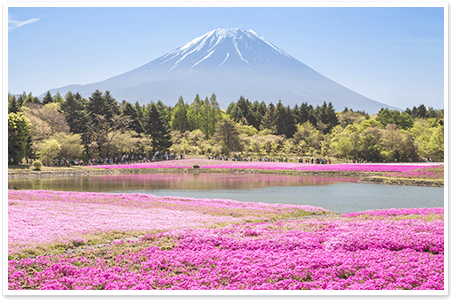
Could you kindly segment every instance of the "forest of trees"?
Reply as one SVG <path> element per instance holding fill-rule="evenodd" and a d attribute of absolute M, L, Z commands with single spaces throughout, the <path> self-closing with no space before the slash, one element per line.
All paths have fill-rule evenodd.
<path fill-rule="evenodd" d="M 51 165 L 54 159 L 67 159 L 80 158 L 86 162 L 92 158 L 107 158 L 124 154 L 153 155 L 156 151 L 200 155 L 241 154 L 245 156 L 302 157 L 331 157 L 344 160 L 355 158 L 373 162 L 392 161 L 415 161 L 428 158 L 440 161 L 444 160 L 444 110 L 437 110 L 423 105 L 402 111 L 382 109 L 375 116 L 345 108 L 338 113 L 330 102 L 315 106 L 305 103 L 292 107 L 283 105 L 280 100 L 275 104 L 256 101 L 252 102 L 242 96 L 225 110 L 221 110 L 215 94 L 201 98 L 198 94 L 189 105 L 181 96 L 173 107 L 165 105 L 162 101 L 150 102 L 145 105 L 123 101 L 119 103 L 108 91 L 102 92 L 96 89 L 87 100 L 78 93 L 68 92 L 63 98 L 60 94 L 52 95 L 48 92 L 42 99 L 26 93 L 16 96 L 8 94 L 8 164 L 17 164 L 29 159 L 41 159 L 45 165 Z"/>

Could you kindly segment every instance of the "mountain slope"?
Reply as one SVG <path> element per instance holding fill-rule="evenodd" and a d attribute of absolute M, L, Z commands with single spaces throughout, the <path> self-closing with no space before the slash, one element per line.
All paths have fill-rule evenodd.
<path fill-rule="evenodd" d="M 102 91 L 109 90 L 117 100 L 145 103 L 151 100 L 160 100 L 169 105 L 174 105 L 181 94 L 187 103 L 191 103 L 197 93 L 202 97 L 216 93 L 220 106 L 225 109 L 230 102 L 235 101 L 242 95 L 248 99 L 275 103 L 280 99 L 286 106 L 307 102 L 313 105 L 320 104 L 324 101 L 333 103 L 334 107 L 339 111 L 346 107 L 356 110 L 364 110 L 369 113 L 374 113 L 383 107 L 394 108 L 367 98 L 346 88 L 315 71 L 278 48 L 251 30 L 221 28 L 211 31 L 168 53 L 138 68 L 98 83 L 83 85 L 73 85 L 51 90 L 53 94 L 59 91 L 62 95 L 69 91 L 78 92 L 87 97 L 98 88 Z"/>

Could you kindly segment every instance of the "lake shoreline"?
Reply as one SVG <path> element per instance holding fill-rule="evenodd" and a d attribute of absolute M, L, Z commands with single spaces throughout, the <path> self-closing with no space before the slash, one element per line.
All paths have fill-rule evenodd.
<path fill-rule="evenodd" d="M 432 180 L 385 177 L 388 172 L 348 171 L 296 170 L 284 169 L 280 170 L 266 169 L 236 169 L 214 168 L 149 168 L 139 169 L 141 168 L 121 169 L 89 168 L 84 170 L 40 171 L 8 172 L 8 179 L 35 178 L 58 177 L 88 176 L 95 175 L 110 175 L 133 174 L 148 174 L 171 173 L 218 173 L 241 174 L 273 174 L 303 176 L 332 176 L 361 177 L 360 183 L 395 185 L 433 187 L 444 187 L 444 180 Z"/>
<path fill-rule="evenodd" d="M 375 177 L 366 177 L 362 178 L 358 181 L 359 183 L 374 184 L 394 185 L 411 186 L 435 187 L 444 187 L 444 180 L 435 180 L 413 179 L 396 178 L 388 177 Z"/>

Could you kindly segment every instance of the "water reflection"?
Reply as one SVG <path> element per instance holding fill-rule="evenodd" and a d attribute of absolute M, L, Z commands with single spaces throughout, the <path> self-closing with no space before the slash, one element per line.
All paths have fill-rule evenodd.
<path fill-rule="evenodd" d="M 266 174 L 217 174 L 211 173 L 189 174 L 185 173 L 177 174 L 159 174 L 109 175 L 58 178 L 24 179 L 11 180 L 7 183 L 9 188 L 41 190 L 129 193 L 139 193 L 152 194 L 160 196 L 175 196 L 201 198 L 211 198 L 230 199 L 239 201 L 305 205 L 310 205 L 327 209 L 340 213 L 392 208 L 421 208 L 444 207 L 444 188 L 380 185 L 357 183 L 360 178 L 338 177 L 302 176 Z"/>
<path fill-rule="evenodd" d="M 284 175 L 262 174 L 233 174 L 197 173 L 171 174 L 168 173 L 164 174 L 145 174 L 123 175 L 109 175 L 33 179 L 19 179 L 9 180 L 7 188 L 11 189 L 14 187 L 21 189 L 71 191 L 103 192 L 120 191 L 129 191 L 144 190 L 148 191 L 159 190 L 239 190 L 272 187 L 301 186 L 316 186 L 347 182 L 357 182 L 360 178 L 344 177 L 297 176 Z"/>

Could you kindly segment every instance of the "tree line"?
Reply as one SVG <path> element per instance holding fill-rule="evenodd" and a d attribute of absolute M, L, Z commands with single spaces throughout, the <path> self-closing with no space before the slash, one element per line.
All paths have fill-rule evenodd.
<path fill-rule="evenodd" d="M 280 100 L 275 104 L 256 101 L 252 102 L 242 96 L 230 104 L 225 111 L 220 109 L 215 94 L 202 98 L 197 94 L 190 105 L 181 96 L 174 106 L 167 106 L 162 101 L 150 102 L 145 105 L 125 101 L 117 102 L 109 92 L 96 90 L 87 100 L 78 93 L 69 92 L 63 97 L 58 93 L 52 96 L 49 91 L 42 99 L 26 93 L 16 96 L 8 94 L 8 159 L 11 164 L 18 164 L 24 159 L 40 159 L 49 166 L 54 158 L 84 158 L 86 163 L 91 158 L 107 158 L 124 154 L 150 155 L 157 151 L 190 154 L 228 154 L 232 152 L 244 155 L 292 157 L 315 156 L 329 156 L 345 159 L 362 159 L 368 161 L 404 161 L 428 158 L 444 160 L 444 111 L 421 105 L 402 112 L 385 108 L 371 116 L 363 111 L 356 111 L 346 108 L 341 112 L 336 112 L 331 102 L 314 106 L 304 103 L 292 107 L 283 105 Z"/>

